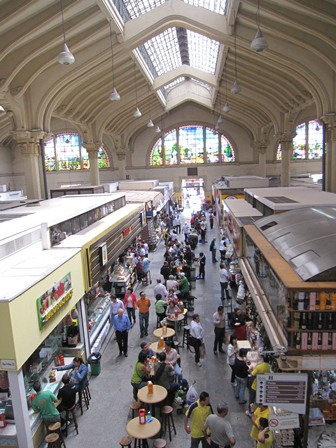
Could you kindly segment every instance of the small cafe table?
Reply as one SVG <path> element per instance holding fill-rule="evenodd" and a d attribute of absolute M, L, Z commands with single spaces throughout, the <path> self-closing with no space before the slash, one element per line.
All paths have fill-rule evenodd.
<path fill-rule="evenodd" d="M 165 347 L 161 348 L 160 346 L 159 348 L 159 341 L 157 341 L 152 343 L 151 343 L 149 347 L 153 352 L 158 354 L 159 353 L 160 353 L 165 350 Z"/>
<path fill-rule="evenodd" d="M 154 417 L 155 413 L 155 407 L 154 405 L 161 402 L 166 398 L 168 394 L 167 389 L 159 385 L 153 385 L 153 394 L 148 394 L 148 389 L 146 385 L 142 388 L 138 390 L 138 392 L 137 397 L 140 402 L 147 404 L 149 404 L 151 408 L 151 412 Z"/>
<path fill-rule="evenodd" d="M 158 434 L 161 428 L 161 425 L 158 419 L 154 418 L 151 422 L 140 425 L 138 417 L 131 419 L 127 424 L 126 430 L 129 435 L 134 438 L 134 448 L 148 448 L 148 443 L 147 439 L 153 437 Z"/>
<path fill-rule="evenodd" d="M 153 334 L 154 336 L 159 338 L 163 337 L 164 339 L 168 338 L 172 338 L 175 334 L 175 330 L 171 328 L 167 327 L 167 332 L 164 334 L 163 335 L 162 328 L 155 329 L 153 332 Z"/>
<path fill-rule="evenodd" d="M 167 320 L 174 323 L 175 333 L 177 333 L 178 329 L 178 322 L 184 319 L 185 318 L 184 313 L 179 313 L 181 314 L 178 314 L 177 318 L 173 315 L 171 316 L 167 315 Z"/>

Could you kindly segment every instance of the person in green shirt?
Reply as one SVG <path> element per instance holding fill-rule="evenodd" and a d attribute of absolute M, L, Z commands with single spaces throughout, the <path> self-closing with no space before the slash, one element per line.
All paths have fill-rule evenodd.
<path fill-rule="evenodd" d="M 138 360 L 135 365 L 131 380 L 131 384 L 133 387 L 133 396 L 136 402 L 138 390 L 146 385 L 148 380 L 149 380 L 150 374 L 151 369 L 147 362 L 147 353 L 141 351 L 138 356 Z"/>
<path fill-rule="evenodd" d="M 43 420 L 47 428 L 53 423 L 61 421 L 60 415 L 55 405 L 58 399 L 51 391 L 47 390 L 42 390 L 41 381 L 36 381 L 33 385 L 36 395 L 32 401 L 32 409 L 36 412 L 40 412 Z"/>
<path fill-rule="evenodd" d="M 165 318 L 166 314 L 165 309 L 165 303 L 162 299 L 162 295 L 160 294 L 156 294 L 155 298 L 156 300 L 155 307 L 157 316 L 159 317 L 160 321 L 161 321 Z"/>
<path fill-rule="evenodd" d="M 183 301 L 183 300 L 187 299 L 189 292 L 189 282 L 187 278 L 186 277 L 184 272 L 181 272 L 180 274 L 179 287 L 179 291 L 180 291 L 177 295 L 179 299 Z"/>

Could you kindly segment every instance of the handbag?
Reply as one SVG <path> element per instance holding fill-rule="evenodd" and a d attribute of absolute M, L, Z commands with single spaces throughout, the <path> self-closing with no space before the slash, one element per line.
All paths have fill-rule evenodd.
<path fill-rule="evenodd" d="M 199 350 L 200 352 L 200 359 L 204 359 L 206 354 L 206 351 L 204 343 L 203 342 L 200 346 Z"/>

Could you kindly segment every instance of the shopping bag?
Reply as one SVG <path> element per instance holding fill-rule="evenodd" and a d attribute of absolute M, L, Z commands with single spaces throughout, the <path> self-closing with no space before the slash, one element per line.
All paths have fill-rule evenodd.
<path fill-rule="evenodd" d="M 198 400 L 198 394 L 194 386 L 192 385 L 191 385 L 188 390 L 188 391 L 186 395 L 186 400 L 188 405 L 192 404 L 193 403 Z"/>
<path fill-rule="evenodd" d="M 200 359 L 204 359 L 205 357 L 206 351 L 205 346 L 206 345 L 202 344 L 199 349 L 200 351 Z"/>

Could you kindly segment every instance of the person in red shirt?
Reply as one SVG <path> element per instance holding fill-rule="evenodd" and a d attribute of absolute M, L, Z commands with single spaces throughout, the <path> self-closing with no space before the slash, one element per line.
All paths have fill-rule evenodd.
<path fill-rule="evenodd" d="M 136 323 L 136 319 L 135 311 L 137 307 L 137 302 L 136 295 L 133 291 L 133 287 L 131 287 L 127 289 L 127 290 L 124 297 L 124 305 L 127 311 L 128 317 L 132 326 Z M 132 318 L 133 320 L 133 325 L 132 322 Z"/>

